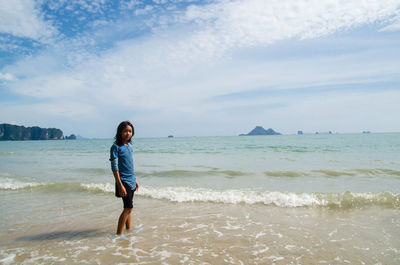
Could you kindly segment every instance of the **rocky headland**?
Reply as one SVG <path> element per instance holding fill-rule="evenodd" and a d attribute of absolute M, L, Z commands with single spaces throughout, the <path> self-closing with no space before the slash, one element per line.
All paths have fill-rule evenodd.
<path fill-rule="evenodd" d="M 60 140 L 64 139 L 62 130 L 55 128 L 41 128 L 37 126 L 30 127 L 26 127 L 17 125 L 8 124 L 0 124 L 0 141 L 3 140 Z"/>

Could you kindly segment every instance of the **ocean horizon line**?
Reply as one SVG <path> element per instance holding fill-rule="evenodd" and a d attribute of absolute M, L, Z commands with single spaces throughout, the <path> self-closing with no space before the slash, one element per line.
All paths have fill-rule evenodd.
<path fill-rule="evenodd" d="M 400 132 L 394 131 L 392 132 L 370 132 L 366 133 L 362 132 L 334 132 L 330 133 L 326 132 L 312 133 L 304 132 L 300 135 L 297 133 L 281 133 L 281 135 L 187 135 L 189 136 L 183 135 L 174 135 L 170 138 L 196 138 L 219 137 L 262 137 L 266 136 L 270 137 L 273 136 L 277 137 L 282 136 L 310 136 L 333 135 L 348 135 L 383 134 L 396 134 L 400 133 Z M 80 135 L 82 138 L 73 140 L 72 141 L 93 140 L 113 140 L 113 137 L 87 137 Z M 164 136 L 134 136 L 134 138 L 141 139 L 157 139 L 168 138 L 169 134 Z M 61 140 L 48 139 L 50 140 L 1 140 L 0 142 L 27 142 L 31 141 L 35 142 L 40 141 L 59 141 Z M 71 140 L 66 139 L 60 141 L 71 141 Z"/>

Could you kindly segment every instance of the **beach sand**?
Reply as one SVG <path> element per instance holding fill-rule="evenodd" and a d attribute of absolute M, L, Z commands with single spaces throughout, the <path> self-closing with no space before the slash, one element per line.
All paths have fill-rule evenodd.
<path fill-rule="evenodd" d="M 110 194 L 91 193 L 87 194 L 70 192 L 63 194 L 52 210 L 47 207 L 40 208 L 55 198 L 51 193 L 43 193 L 30 196 L 28 190 L 24 196 L 25 203 L 11 207 L 11 201 L 20 197 L 19 193 L 7 192 L 10 197 L 1 208 L 7 210 L 8 216 L 3 215 L 1 225 L 0 263 L 7 264 L 62 264 L 80 263 L 99 264 L 133 263 L 138 264 L 342 264 L 398 264 L 400 260 L 400 213 L 395 209 L 370 208 L 343 210 L 338 209 L 301 207 L 286 208 L 256 204 L 251 205 L 198 202 L 180 203 L 153 199 L 137 196 L 134 201 L 134 211 L 133 215 L 134 231 L 126 234 L 126 238 L 119 238 L 115 236 L 117 220 L 123 204 Z M 34 204 L 37 209 L 28 216 L 24 215 L 24 205 L 31 208 Z M 7 219 L 20 221 L 16 223 L 7 223 Z M 3 197 L 7 193 L 2 190 Z"/>

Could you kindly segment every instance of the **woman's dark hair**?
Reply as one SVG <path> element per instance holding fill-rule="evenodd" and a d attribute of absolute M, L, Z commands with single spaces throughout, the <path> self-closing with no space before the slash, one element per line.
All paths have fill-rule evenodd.
<path fill-rule="evenodd" d="M 132 138 L 134 135 L 134 126 L 128 121 L 123 121 L 118 125 L 117 132 L 115 136 L 115 142 L 117 145 L 121 145 L 123 144 L 122 139 L 122 132 L 125 128 L 126 126 L 130 126 L 132 129 Z M 131 139 L 130 138 L 128 142 L 131 143 Z"/>

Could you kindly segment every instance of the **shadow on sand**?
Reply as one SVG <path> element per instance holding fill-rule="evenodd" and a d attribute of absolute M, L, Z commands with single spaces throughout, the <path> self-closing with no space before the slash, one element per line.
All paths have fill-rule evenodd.
<path fill-rule="evenodd" d="M 78 239 L 94 237 L 101 237 L 108 233 L 97 229 L 90 229 L 88 230 L 80 230 L 62 231 L 46 233 L 43 233 L 32 235 L 22 237 L 15 239 L 18 241 L 33 241 L 54 240 L 60 239 L 64 240 L 73 239 Z"/>

